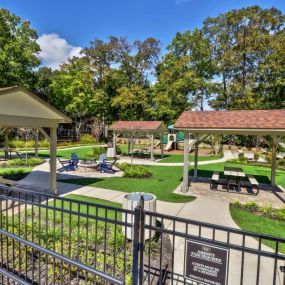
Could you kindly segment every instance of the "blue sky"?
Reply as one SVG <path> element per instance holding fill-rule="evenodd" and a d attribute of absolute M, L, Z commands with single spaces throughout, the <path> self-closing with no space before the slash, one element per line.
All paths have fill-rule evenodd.
<path fill-rule="evenodd" d="M 87 46 L 91 40 L 96 37 L 106 39 L 109 35 L 120 36 L 125 36 L 132 40 L 138 39 L 142 40 L 148 37 L 154 37 L 160 39 L 163 49 L 169 44 L 177 31 L 183 31 L 197 27 L 201 27 L 203 20 L 209 16 L 215 16 L 230 9 L 239 8 L 256 4 L 262 7 L 270 7 L 274 6 L 280 9 L 285 13 L 285 0 L 261 0 L 257 1 L 239 0 L 142 0 L 80 0 L 4 0 L 0 0 L 0 6 L 8 9 L 25 19 L 29 20 L 32 26 L 37 30 L 40 37 L 39 42 L 43 50 L 41 55 L 46 65 L 56 68 L 60 62 L 66 57 L 78 53 L 81 47 Z"/>

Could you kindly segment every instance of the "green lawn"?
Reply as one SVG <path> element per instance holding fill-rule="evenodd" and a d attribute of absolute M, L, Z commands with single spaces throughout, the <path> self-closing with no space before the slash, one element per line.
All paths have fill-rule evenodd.
<path fill-rule="evenodd" d="M 168 154 L 168 153 L 163 156 L 166 157 L 161 160 L 158 162 L 169 163 L 182 163 L 184 160 L 184 156 L 179 154 Z M 208 155 L 206 156 L 198 156 L 198 161 L 205 161 L 212 160 L 216 160 L 221 158 L 220 156 L 212 155 Z M 190 161 L 194 161 L 194 155 L 189 155 L 189 157 Z"/>
<path fill-rule="evenodd" d="M 230 210 L 232 217 L 236 223 L 241 229 L 254 232 L 282 238 L 285 238 L 285 222 L 272 219 L 254 214 L 238 208 L 230 207 Z M 265 240 L 261 240 L 264 244 L 274 249 L 275 249 L 275 243 L 271 241 Z M 285 253 L 285 243 L 280 244 L 279 250 L 283 253 Z"/>
<path fill-rule="evenodd" d="M 70 158 L 72 153 L 76 153 L 80 159 L 91 158 L 87 156 L 87 153 L 93 150 L 93 146 L 89 146 L 91 147 L 80 147 L 73 149 L 58 149 L 57 152 L 57 156 L 63 158 L 69 159 Z M 44 157 L 49 157 L 49 151 L 47 150 L 43 150 L 45 151 L 39 151 L 39 156 Z"/>
<path fill-rule="evenodd" d="M 178 194 L 173 194 L 174 189 L 181 183 L 182 179 L 182 167 L 171 167 L 153 166 L 149 167 L 154 176 L 147 178 L 143 179 L 114 177 L 112 178 L 84 178 L 80 179 L 64 180 L 66 182 L 82 185 L 86 185 L 108 189 L 116 190 L 126 192 L 146 192 L 155 194 L 159 200 L 171 202 L 187 202 L 192 201 L 195 197 L 187 196 L 182 196 Z"/>
<path fill-rule="evenodd" d="M 99 199 L 80 195 L 70 194 L 65 196 L 64 197 L 64 198 L 91 203 L 99 204 L 100 205 L 109 206 L 113 207 L 120 208 L 122 207 L 120 203 L 112 202 L 107 200 Z M 105 217 L 105 212 L 104 208 L 98 208 L 98 213 L 96 213 L 96 207 L 89 207 L 88 211 L 90 215 L 94 215 L 98 214 L 99 217 Z M 86 214 L 87 212 L 87 206 L 83 205 L 81 205 L 79 210 L 77 204 L 71 202 L 71 207 L 72 211 L 78 212 Z M 115 212 L 111 210 L 107 211 L 107 216 L 110 220 L 115 218 Z M 70 202 L 68 201 L 64 201 L 63 206 L 64 209 L 70 210 Z M 56 200 L 56 207 L 60 208 L 62 207 L 62 203 L 60 200 Z M 121 220 L 121 213 L 118 213 L 118 219 Z M 53 202 L 50 202 L 50 205 L 53 205 Z"/>
<path fill-rule="evenodd" d="M 191 201 L 195 198 L 172 193 L 175 189 L 182 181 L 182 167 L 166 166 L 148 166 L 153 174 L 152 177 L 143 179 L 127 178 L 114 177 L 110 178 L 86 178 L 67 180 L 63 180 L 66 182 L 82 185 L 86 185 L 108 189 L 116 190 L 126 192 L 147 192 L 155 194 L 159 200 L 173 202 L 186 202 Z M 240 167 L 248 174 L 254 175 L 259 182 L 264 183 L 270 183 L 270 178 L 271 172 L 270 168 L 257 166 L 245 165 L 230 163 L 214 163 L 216 164 L 200 165 L 198 173 L 200 177 L 211 177 L 214 170 L 222 173 L 225 166 L 236 167 Z M 278 170 L 276 174 L 276 183 L 284 187 L 285 187 L 285 171 Z M 189 172 L 193 175 L 193 169 Z"/>

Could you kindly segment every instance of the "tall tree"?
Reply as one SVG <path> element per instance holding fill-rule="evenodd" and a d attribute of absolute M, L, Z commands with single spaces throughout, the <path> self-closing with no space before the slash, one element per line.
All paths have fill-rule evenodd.
<path fill-rule="evenodd" d="M 17 16 L 11 13 L 8 10 L 0 8 L 0 13 L 0 87 L 3 87 L 19 85 L 21 86 L 30 87 L 34 84 L 35 80 L 33 69 L 38 66 L 40 62 L 37 56 L 40 48 L 36 41 L 37 39 L 37 32 L 31 28 L 29 21 L 23 21 Z"/>
<path fill-rule="evenodd" d="M 173 121 L 186 108 L 194 108 L 203 110 L 204 102 L 214 91 L 215 84 L 212 81 L 215 69 L 211 57 L 211 46 L 208 39 L 206 39 L 201 31 L 196 29 L 192 32 L 188 31 L 184 33 L 177 33 L 171 44 L 168 48 L 168 52 L 159 64 L 157 68 L 157 75 L 158 81 L 155 87 L 154 94 L 154 100 L 159 116 L 166 121 Z"/>
<path fill-rule="evenodd" d="M 262 108 L 259 91 L 257 92 L 259 85 L 260 73 L 260 66 L 264 64 L 271 53 L 275 53 L 275 48 L 269 50 L 270 43 L 283 28 L 285 19 L 281 12 L 275 8 L 267 9 L 263 9 L 257 6 L 252 6 L 242 9 L 229 11 L 214 18 L 207 18 L 204 22 L 204 31 L 213 46 L 213 58 L 216 63 L 219 78 L 221 82 L 220 89 L 217 93 L 217 97 L 211 103 L 212 107 L 216 109 L 243 109 Z"/>

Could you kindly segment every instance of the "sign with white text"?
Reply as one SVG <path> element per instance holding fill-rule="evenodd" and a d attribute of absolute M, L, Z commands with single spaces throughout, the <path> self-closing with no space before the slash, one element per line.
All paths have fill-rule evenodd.
<path fill-rule="evenodd" d="M 228 261 L 229 249 L 215 246 L 205 243 L 191 240 L 187 240 L 186 243 L 185 270 L 185 277 L 202 284 L 213 285 L 227 285 Z"/>

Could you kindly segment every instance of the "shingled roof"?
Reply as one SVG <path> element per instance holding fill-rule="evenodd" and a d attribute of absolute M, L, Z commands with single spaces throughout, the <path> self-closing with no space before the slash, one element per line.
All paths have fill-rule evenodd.
<path fill-rule="evenodd" d="M 241 129 L 254 130 L 267 129 L 276 130 L 280 130 L 285 131 L 285 109 L 278 110 L 247 110 L 225 111 L 187 111 L 183 112 L 177 120 L 174 126 L 177 129 L 193 130 L 204 129 L 237 130 Z"/>
<path fill-rule="evenodd" d="M 152 131 L 165 130 L 166 128 L 163 121 L 116 121 L 110 128 L 110 130 L 121 131 Z"/>

